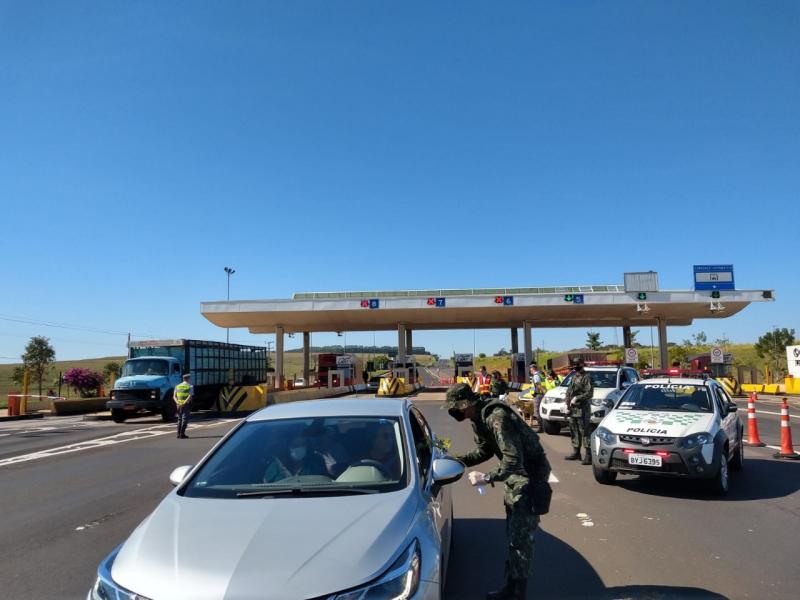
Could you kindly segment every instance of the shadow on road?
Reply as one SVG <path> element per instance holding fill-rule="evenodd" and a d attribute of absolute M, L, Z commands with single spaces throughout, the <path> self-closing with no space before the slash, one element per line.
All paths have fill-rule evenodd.
<path fill-rule="evenodd" d="M 544 599 L 576 598 L 674 600 L 683 599 L 714 600 L 725 600 L 724 596 L 700 588 L 653 585 L 606 587 L 597 573 L 580 552 L 540 528 L 537 532 L 533 575 L 529 580 L 528 599 Z M 462 600 L 483 599 L 489 590 L 500 588 L 504 575 L 503 568 L 506 552 L 505 523 L 503 519 L 455 519 L 453 551 L 450 563 L 445 598 L 449 600 Z"/>
<path fill-rule="evenodd" d="M 706 501 L 711 500 L 738 501 L 761 500 L 786 497 L 800 490 L 800 462 L 790 462 L 765 458 L 745 458 L 743 472 L 730 472 L 730 492 L 725 496 L 718 496 L 713 494 L 702 480 L 675 479 L 652 477 L 642 477 L 618 479 L 617 485 L 631 491 L 651 495 L 666 496 L 694 500 Z"/>

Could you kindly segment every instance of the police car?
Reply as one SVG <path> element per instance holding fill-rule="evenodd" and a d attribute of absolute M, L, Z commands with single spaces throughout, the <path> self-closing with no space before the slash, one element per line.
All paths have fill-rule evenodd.
<path fill-rule="evenodd" d="M 607 412 L 622 395 L 628 387 L 640 381 L 639 373 L 633 368 L 615 365 L 605 366 L 585 366 L 585 371 L 592 379 L 594 390 L 591 409 L 592 413 L 591 422 L 595 425 L 599 424 Z M 558 387 L 548 391 L 543 397 L 541 405 L 542 424 L 545 432 L 552 435 L 558 434 L 563 426 L 567 424 L 568 417 L 565 406 L 565 399 L 568 386 L 575 372 L 571 372 Z"/>
<path fill-rule="evenodd" d="M 612 484 L 620 473 L 626 473 L 707 479 L 713 490 L 720 494 L 727 493 L 729 486 L 729 469 L 740 470 L 743 466 L 743 427 L 736 413 L 737 407 L 723 387 L 713 379 L 664 377 L 644 380 L 631 386 L 602 421 L 592 436 L 592 455 L 594 476 L 597 481 L 604 484 Z"/>

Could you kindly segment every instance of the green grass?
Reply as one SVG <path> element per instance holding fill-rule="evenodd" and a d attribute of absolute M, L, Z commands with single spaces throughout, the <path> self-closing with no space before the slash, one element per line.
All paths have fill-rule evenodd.
<path fill-rule="evenodd" d="M 112 361 L 122 363 L 126 357 L 108 357 L 56 362 L 43 380 L 42 391 L 45 395 L 50 387 L 57 392 L 58 388 L 58 375 L 74 367 L 86 368 L 101 372 L 105 364 Z M 11 382 L 12 370 L 20 364 L 0 364 L 0 408 L 5 408 L 7 404 L 7 396 L 11 391 L 21 392 L 22 386 Z M 62 385 L 61 395 L 68 397 L 77 397 L 74 391 Z M 38 394 L 38 386 L 35 382 L 31 381 L 28 393 Z"/>

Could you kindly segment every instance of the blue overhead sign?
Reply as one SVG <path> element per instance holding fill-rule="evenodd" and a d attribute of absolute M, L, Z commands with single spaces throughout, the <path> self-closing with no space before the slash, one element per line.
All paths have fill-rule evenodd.
<path fill-rule="evenodd" d="M 735 285 L 733 269 L 733 265 L 694 265 L 694 289 L 698 291 L 711 290 L 735 290 Z"/>

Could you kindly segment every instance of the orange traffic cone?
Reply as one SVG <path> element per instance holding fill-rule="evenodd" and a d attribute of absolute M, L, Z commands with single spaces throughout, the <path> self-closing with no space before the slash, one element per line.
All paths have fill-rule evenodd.
<path fill-rule="evenodd" d="M 794 452 L 793 447 L 790 425 L 789 408 L 787 399 L 783 398 L 781 409 L 781 447 L 780 451 L 774 454 L 774 458 L 780 458 L 796 460 L 800 458 L 800 454 Z"/>
<path fill-rule="evenodd" d="M 748 400 L 748 439 L 745 445 L 750 446 L 762 447 L 766 445 L 760 440 L 755 407 L 755 403 L 757 399 L 757 394 L 754 392 L 750 392 Z"/>

